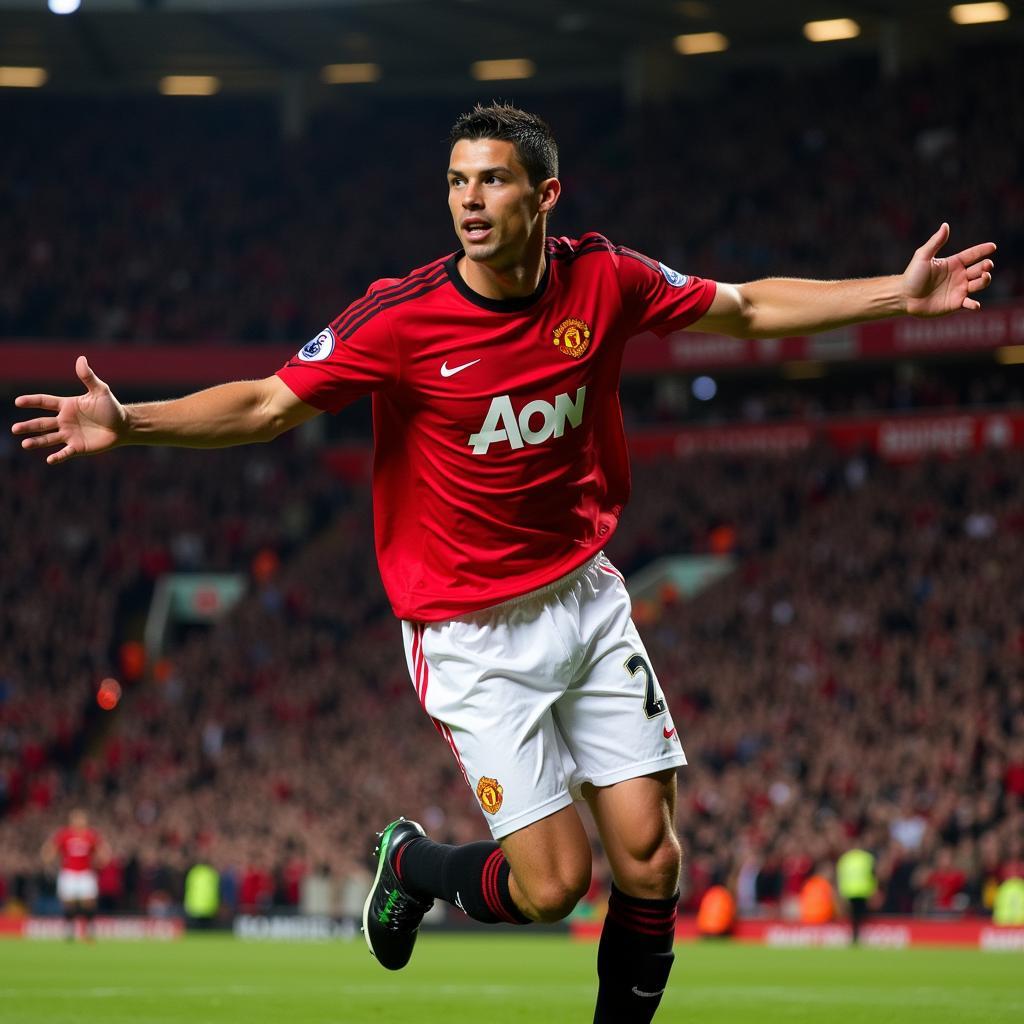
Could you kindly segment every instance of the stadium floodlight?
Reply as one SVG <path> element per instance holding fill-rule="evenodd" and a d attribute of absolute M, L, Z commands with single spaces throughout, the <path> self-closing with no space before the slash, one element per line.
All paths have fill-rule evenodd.
<path fill-rule="evenodd" d="M 838 18 L 806 22 L 803 28 L 803 33 L 809 41 L 818 43 L 855 38 L 860 35 L 861 30 L 860 26 L 855 20 L 848 18 Z"/>
<path fill-rule="evenodd" d="M 177 95 L 208 96 L 217 93 L 221 86 L 220 79 L 214 76 L 196 75 L 173 75 L 160 78 L 159 91 L 165 95 Z"/>
<path fill-rule="evenodd" d="M 0 66 L 0 87 L 21 88 L 39 88 L 47 82 L 49 76 L 47 71 L 44 67 L 21 66 Z"/>
<path fill-rule="evenodd" d="M 75 12 L 81 7 L 81 0 L 47 0 L 47 5 L 50 12 L 59 15 L 67 15 Z"/>
<path fill-rule="evenodd" d="M 724 34 L 717 32 L 703 32 L 677 35 L 674 40 L 674 46 L 677 52 L 684 55 L 693 55 L 722 52 L 729 48 L 729 40 Z"/>
<path fill-rule="evenodd" d="M 343 63 L 324 66 L 320 73 L 320 80 L 326 84 L 353 84 L 372 83 L 378 81 L 382 75 L 379 65 L 372 63 Z"/>
<path fill-rule="evenodd" d="M 478 81 L 525 79 L 532 77 L 536 71 L 536 66 L 532 60 L 524 58 L 506 59 L 484 60 L 474 62 L 471 67 L 471 75 Z"/>
<path fill-rule="evenodd" d="M 950 17 L 953 22 L 962 25 L 987 23 L 1005 21 L 1010 17 L 1009 7 L 1003 2 L 978 2 L 953 5 L 950 9 Z"/>

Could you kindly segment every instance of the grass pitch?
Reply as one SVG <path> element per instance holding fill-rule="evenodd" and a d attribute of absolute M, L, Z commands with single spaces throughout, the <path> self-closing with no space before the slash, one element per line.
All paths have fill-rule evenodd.
<path fill-rule="evenodd" d="M 461 937 L 429 934 L 422 937 L 409 968 L 394 975 L 372 961 L 361 941 L 316 944 L 248 943 L 225 937 L 190 937 L 176 944 L 102 942 L 92 946 L 10 941 L 0 943 L 0 1022 L 11 1024 L 365 1024 L 591 1024 L 597 945 L 544 935 Z M 1017 1024 L 1024 1019 L 1024 957 L 964 950 L 774 949 L 749 946 L 689 943 L 677 946 L 677 965 L 657 1019 L 658 1024 L 764 1024 L 806 1022 L 836 1024 Z"/>

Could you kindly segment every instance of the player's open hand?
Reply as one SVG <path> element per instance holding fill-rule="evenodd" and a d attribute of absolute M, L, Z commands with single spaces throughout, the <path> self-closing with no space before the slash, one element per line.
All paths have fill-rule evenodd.
<path fill-rule="evenodd" d="M 948 239 L 950 231 L 948 223 L 943 223 L 928 241 L 916 251 L 903 275 L 903 290 L 907 313 L 921 317 L 941 316 L 962 309 L 975 311 L 981 308 L 981 303 L 972 296 L 988 287 L 991 282 L 994 263 L 988 257 L 997 250 L 994 242 L 979 243 L 951 256 L 939 258 L 937 254 Z"/>
<path fill-rule="evenodd" d="M 127 418 L 124 408 L 113 395 L 108 385 L 95 375 L 84 356 L 79 356 L 76 362 L 76 373 L 87 391 L 83 395 L 64 397 L 40 394 L 19 396 L 14 400 L 18 408 L 44 409 L 51 415 L 15 423 L 12 428 L 14 435 L 23 436 L 22 447 L 26 449 L 62 447 L 47 456 L 47 464 L 56 465 L 78 456 L 94 454 L 113 448 L 122 441 L 126 432 Z"/>

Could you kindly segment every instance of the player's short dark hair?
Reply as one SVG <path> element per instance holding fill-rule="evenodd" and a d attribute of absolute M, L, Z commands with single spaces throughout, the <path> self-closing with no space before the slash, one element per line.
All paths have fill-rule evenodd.
<path fill-rule="evenodd" d="M 550 127 L 542 118 L 507 103 L 492 102 L 488 107 L 478 103 L 473 109 L 459 116 L 452 127 L 449 137 L 450 149 L 460 140 L 492 139 L 512 142 L 519 160 L 527 172 L 531 184 L 537 186 L 542 180 L 558 176 L 558 147 Z"/>

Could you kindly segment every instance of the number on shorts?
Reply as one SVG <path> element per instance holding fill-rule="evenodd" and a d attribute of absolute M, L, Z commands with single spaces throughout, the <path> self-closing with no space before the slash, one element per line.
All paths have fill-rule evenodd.
<path fill-rule="evenodd" d="M 666 712 L 666 701 L 658 696 L 656 688 L 654 674 L 649 664 L 641 654 L 634 654 L 624 664 L 631 677 L 642 671 L 645 677 L 644 713 L 649 720 Z"/>

